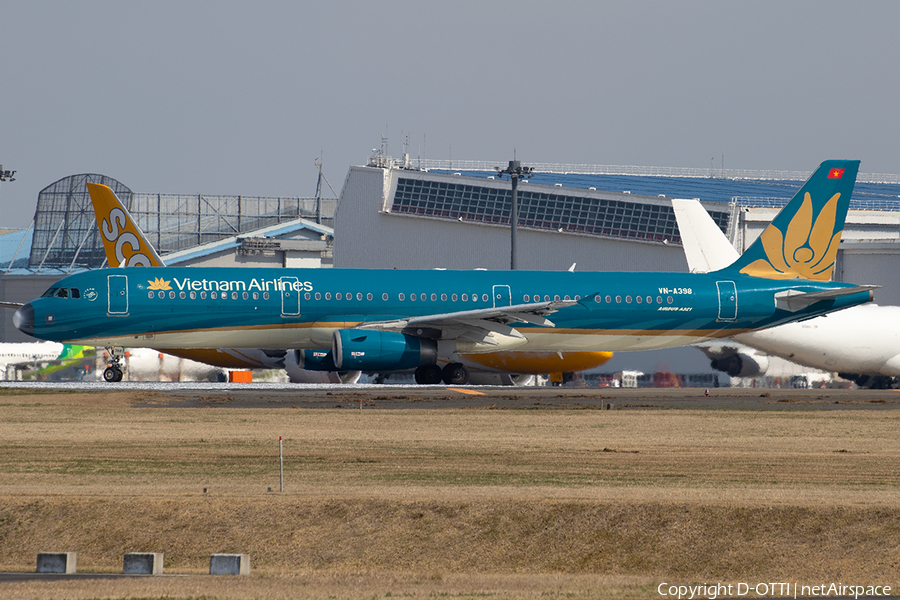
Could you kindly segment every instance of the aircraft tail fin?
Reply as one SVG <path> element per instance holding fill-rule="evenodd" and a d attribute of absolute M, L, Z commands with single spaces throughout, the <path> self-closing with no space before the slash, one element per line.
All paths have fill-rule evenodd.
<path fill-rule="evenodd" d="M 740 254 L 731 244 L 698 200 L 671 199 L 689 269 L 693 273 L 706 273 L 727 267 L 739 258 Z"/>
<path fill-rule="evenodd" d="M 164 262 L 142 232 L 135 221 L 110 187 L 100 184 L 86 183 L 93 204 L 98 225 L 101 233 L 108 262 L 111 267 L 126 266 L 165 266 Z"/>
<path fill-rule="evenodd" d="M 791 200 L 776 216 L 770 224 L 742 255 L 725 270 L 735 270 L 748 275 L 770 279 L 804 279 L 826 281 L 832 278 L 835 260 L 859 166 L 858 160 L 830 160 L 822 163 Z"/>
<path fill-rule="evenodd" d="M 84 356 L 84 351 L 87 347 L 79 345 L 64 344 L 61 352 L 57 359 L 58 360 L 67 360 L 83 358 Z"/>

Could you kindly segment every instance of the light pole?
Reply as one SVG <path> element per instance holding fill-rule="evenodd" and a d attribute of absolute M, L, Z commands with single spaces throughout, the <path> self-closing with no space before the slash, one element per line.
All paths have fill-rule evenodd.
<path fill-rule="evenodd" d="M 2 164 L 0 164 L 0 182 L 11 181 L 9 182 L 15 181 L 14 174 L 15 176 L 16 171 L 4 170 Z"/>
<path fill-rule="evenodd" d="M 510 216 L 511 232 L 511 240 L 510 269 L 517 270 L 516 247 L 516 242 L 518 215 L 517 208 L 517 190 L 518 180 L 531 175 L 533 171 L 533 167 L 522 167 L 520 161 L 514 160 L 509 162 L 509 166 L 501 171 L 500 167 L 494 167 L 500 177 L 504 175 L 509 175 L 512 185 L 511 208 Z"/>

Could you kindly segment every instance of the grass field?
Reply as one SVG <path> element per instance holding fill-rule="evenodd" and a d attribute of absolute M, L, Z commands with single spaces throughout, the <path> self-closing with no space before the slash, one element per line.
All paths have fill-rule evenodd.
<path fill-rule="evenodd" d="M 776 581 L 895 584 L 900 563 L 900 414 L 893 411 L 716 411 L 244 409 L 212 396 L 198 408 L 168 408 L 165 394 L 100 392 L 95 394 L 25 394 L 4 388 L 0 402 L 0 571 L 33 571 L 38 551 L 77 551 L 79 571 L 119 572 L 125 551 L 163 551 L 166 571 L 189 577 L 102 581 L 0 583 L 1 598 L 276 598 L 493 597 L 655 598 L 658 583 Z M 253 575 L 241 579 L 204 576 L 213 552 L 249 552 Z M 284 437 L 285 493 L 279 493 L 278 436 Z"/>

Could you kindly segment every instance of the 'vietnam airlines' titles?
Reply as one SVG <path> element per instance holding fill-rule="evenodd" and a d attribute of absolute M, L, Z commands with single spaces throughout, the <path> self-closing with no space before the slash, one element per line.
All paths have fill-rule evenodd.
<path fill-rule="evenodd" d="M 224 280 L 220 281 L 204 279 L 199 280 L 188 278 L 181 279 L 173 278 L 174 283 L 179 291 L 215 291 L 219 292 L 246 291 L 274 292 L 293 291 L 301 292 L 314 290 L 311 282 L 307 281 L 276 279 L 262 279 L 252 278 L 248 281 L 242 280 Z"/>

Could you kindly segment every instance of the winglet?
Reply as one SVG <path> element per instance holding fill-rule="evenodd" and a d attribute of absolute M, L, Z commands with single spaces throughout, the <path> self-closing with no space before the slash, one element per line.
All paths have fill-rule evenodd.
<path fill-rule="evenodd" d="M 164 262 L 142 232 L 135 221 L 118 199 L 111 188 L 103 184 L 87 183 L 87 188 L 92 200 L 99 229 L 101 233 L 108 262 L 111 267 L 126 266 L 165 266 Z"/>
<path fill-rule="evenodd" d="M 835 260 L 859 165 L 857 160 L 832 160 L 823 162 L 792 199 L 776 216 L 771 223 L 738 260 L 726 269 L 757 277 L 772 279 L 803 279 L 825 281 L 832 279 Z"/>

